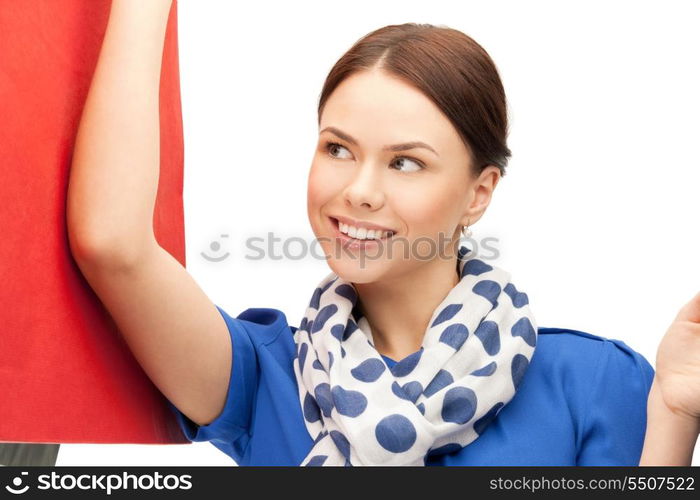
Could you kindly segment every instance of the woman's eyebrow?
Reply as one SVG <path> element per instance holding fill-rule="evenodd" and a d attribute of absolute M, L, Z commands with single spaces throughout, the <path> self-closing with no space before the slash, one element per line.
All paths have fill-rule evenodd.
<path fill-rule="evenodd" d="M 439 154 L 430 146 L 424 142 L 420 141 L 412 141 L 404 143 L 384 146 L 382 150 L 389 151 L 403 151 L 418 148 L 423 148 L 429 150 L 439 157 Z M 348 134 L 333 126 L 329 126 L 320 131 L 320 133 L 328 131 L 351 144 L 358 145 L 358 141 Z"/>

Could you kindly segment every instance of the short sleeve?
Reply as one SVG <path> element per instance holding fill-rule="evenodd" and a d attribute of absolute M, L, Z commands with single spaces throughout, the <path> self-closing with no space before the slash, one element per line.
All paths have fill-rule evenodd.
<path fill-rule="evenodd" d="M 601 344 L 601 350 L 597 366 L 590 384 L 590 393 L 582 422 L 581 439 L 577 459 L 577 466 L 638 466 L 642 450 L 646 427 L 647 398 L 654 376 L 654 369 L 644 357 L 630 348 L 623 341 L 606 339 Z"/>
<path fill-rule="evenodd" d="M 199 426 L 168 401 L 170 408 L 174 411 L 182 431 L 190 441 L 210 441 L 217 447 L 238 461 L 244 452 L 249 440 L 251 420 L 255 398 L 255 393 L 258 383 L 258 363 L 256 350 L 248 331 L 243 325 L 241 319 L 234 319 L 218 306 L 216 306 L 226 322 L 230 336 L 232 347 L 232 362 L 226 401 L 223 410 L 216 419 L 206 425 Z"/>

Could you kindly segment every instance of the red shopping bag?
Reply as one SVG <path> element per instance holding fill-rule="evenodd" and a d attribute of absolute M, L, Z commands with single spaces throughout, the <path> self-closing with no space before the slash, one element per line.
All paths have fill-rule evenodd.
<path fill-rule="evenodd" d="M 139 366 L 102 303 L 85 280 L 70 253 L 66 228 L 65 209 L 69 170 L 77 128 L 106 29 L 110 7 L 110 0 L 0 0 L 0 204 L 0 441 L 55 443 L 188 443 L 162 395 Z M 161 169 L 154 219 L 155 233 L 159 244 L 185 265 L 184 226 L 182 195 L 183 169 L 183 140 L 179 83 L 176 6 L 174 2 L 167 29 L 160 91 Z"/>

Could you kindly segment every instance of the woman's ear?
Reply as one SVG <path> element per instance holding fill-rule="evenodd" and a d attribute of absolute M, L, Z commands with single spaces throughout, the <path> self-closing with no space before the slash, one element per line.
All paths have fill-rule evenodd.
<path fill-rule="evenodd" d="M 471 200 L 463 216 L 461 225 L 472 225 L 480 219 L 490 203 L 494 191 L 501 177 L 499 168 L 489 164 L 472 183 L 469 192 L 469 196 Z"/>

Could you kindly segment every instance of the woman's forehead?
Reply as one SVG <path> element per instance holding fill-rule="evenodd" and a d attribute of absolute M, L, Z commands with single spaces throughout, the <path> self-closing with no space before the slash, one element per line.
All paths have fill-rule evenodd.
<path fill-rule="evenodd" d="M 462 142 L 458 133 L 449 120 L 435 104 L 432 100 L 415 87 L 398 78 L 378 70 L 358 72 L 348 77 L 335 89 L 326 102 L 321 118 L 319 131 L 334 126 L 369 146 L 391 144 L 413 141 L 421 141 L 429 144 L 437 150 L 448 152 Z"/>

